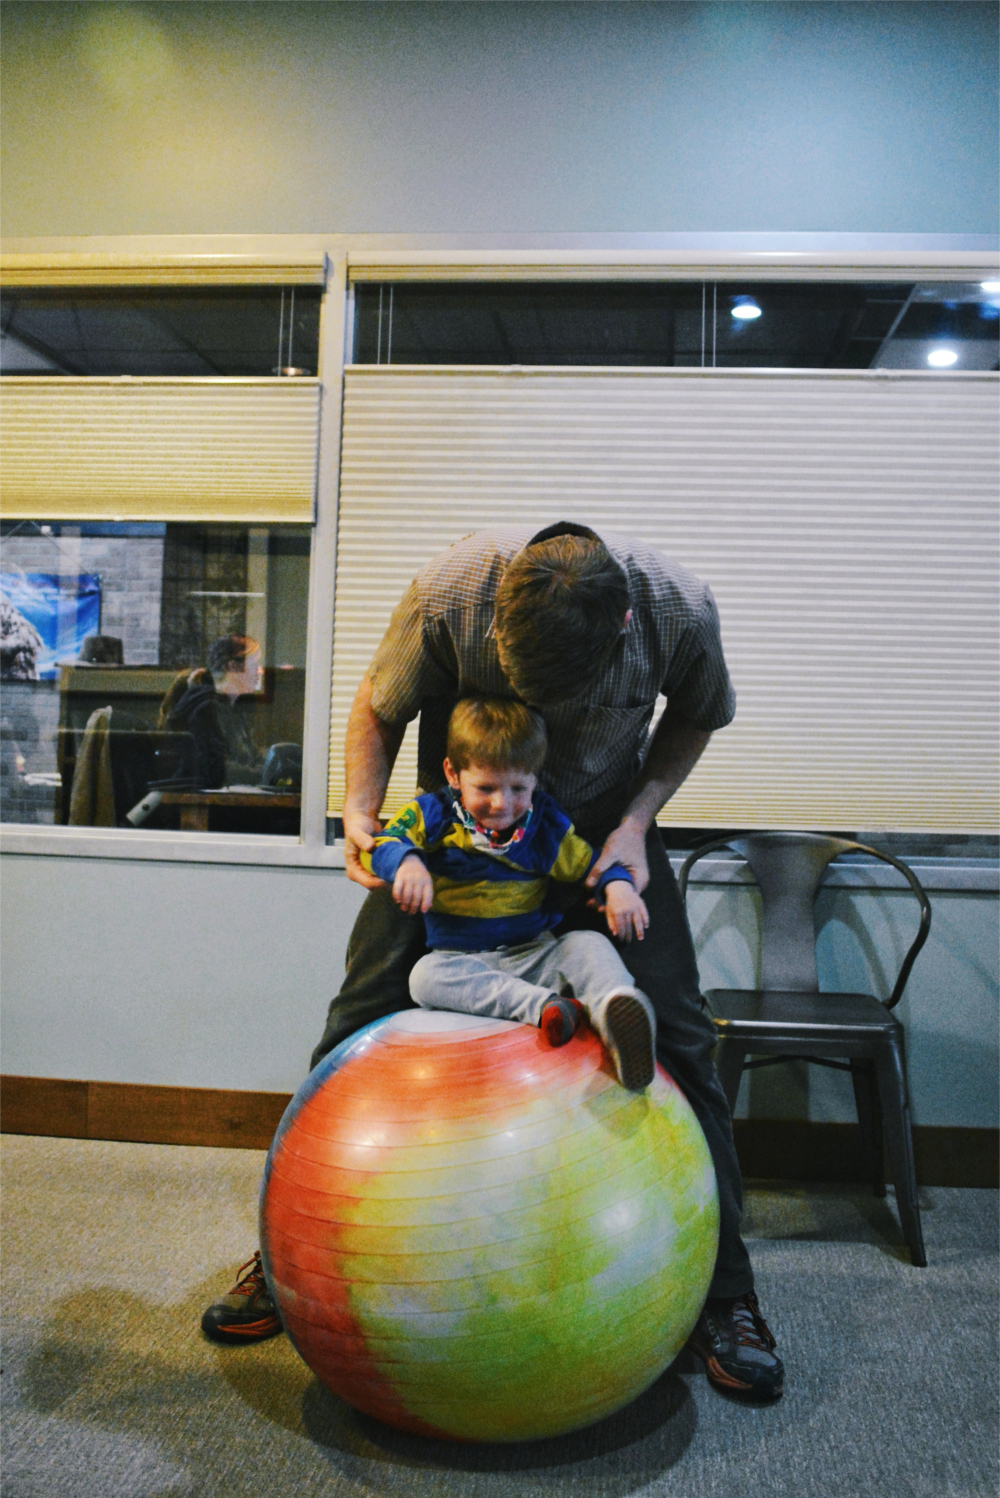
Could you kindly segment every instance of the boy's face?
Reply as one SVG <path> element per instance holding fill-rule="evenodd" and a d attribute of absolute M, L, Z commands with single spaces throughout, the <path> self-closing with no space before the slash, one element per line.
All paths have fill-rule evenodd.
<path fill-rule="evenodd" d="M 444 762 L 444 770 L 449 785 L 459 793 L 465 809 L 482 826 L 492 831 L 501 831 L 515 823 L 529 808 L 537 780 L 535 775 L 520 769 L 506 770 L 488 766 L 472 765 L 456 772 L 447 757 Z"/>

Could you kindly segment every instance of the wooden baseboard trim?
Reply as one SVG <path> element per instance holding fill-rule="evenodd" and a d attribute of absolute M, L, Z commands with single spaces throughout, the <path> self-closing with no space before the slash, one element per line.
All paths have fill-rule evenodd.
<path fill-rule="evenodd" d="M 267 1149 L 291 1094 L 6 1076 L 0 1078 L 0 1130 L 6 1133 L 104 1140 L 259 1149 Z M 735 1141 L 745 1179 L 778 1179 L 821 1182 L 860 1183 L 866 1181 L 858 1129 L 852 1124 L 739 1118 L 734 1123 Z M 923 1126 L 913 1130 L 918 1180 L 923 1185 L 997 1188 L 1000 1183 L 1000 1133 L 997 1129 Z"/>
<path fill-rule="evenodd" d="M 7 1076 L 0 1077 L 0 1132 L 103 1140 L 258 1149 L 267 1149 L 292 1094 Z"/>

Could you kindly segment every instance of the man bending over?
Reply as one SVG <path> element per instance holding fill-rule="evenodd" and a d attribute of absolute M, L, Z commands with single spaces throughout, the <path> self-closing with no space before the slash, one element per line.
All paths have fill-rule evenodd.
<path fill-rule="evenodd" d="M 709 589 L 686 570 L 644 545 L 565 521 L 533 535 L 513 528 L 468 536 L 426 566 L 407 589 L 358 691 L 347 728 L 344 824 L 347 873 L 370 891 L 349 941 L 347 972 L 312 1064 L 362 1026 L 410 1005 L 409 972 L 428 950 L 423 915 L 401 909 L 389 888 L 360 862 L 382 832 L 378 815 L 406 725 L 419 714 L 418 784 L 423 793 L 442 788 L 448 718 L 458 698 L 475 696 L 516 699 L 536 709 L 547 727 L 549 750 L 538 782 L 566 811 L 577 831 L 600 852 L 585 881 L 592 892 L 613 864 L 626 869 L 649 912 L 644 940 L 617 944 L 621 960 L 655 1011 L 657 1058 L 685 1093 L 701 1124 L 714 1161 L 720 1204 L 720 1246 L 708 1299 L 690 1342 L 716 1387 L 767 1400 L 782 1393 L 783 1368 L 753 1291 L 753 1271 L 740 1232 L 742 1189 L 729 1112 L 712 1057 L 717 1036 L 703 1005 L 688 922 L 654 817 L 689 775 L 714 731 L 731 722 L 736 704 L 722 652 L 717 611 Z M 232 1294 L 206 1311 L 202 1327 L 221 1340 L 254 1340 L 281 1330 L 256 1259 Z M 585 894 L 570 904 L 554 934 L 607 928 Z M 668 705 L 647 744 L 654 707 L 661 693 Z"/>

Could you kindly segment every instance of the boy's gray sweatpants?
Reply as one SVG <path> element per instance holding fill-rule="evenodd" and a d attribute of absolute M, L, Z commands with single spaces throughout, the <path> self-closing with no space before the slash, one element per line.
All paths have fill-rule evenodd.
<path fill-rule="evenodd" d="M 422 1007 L 454 1010 L 539 1025 L 544 1006 L 568 984 L 586 1009 L 595 1028 L 603 1035 L 603 1012 L 609 999 L 616 993 L 639 994 L 630 973 L 612 943 L 597 931 L 575 930 L 558 937 L 547 931 L 529 943 L 478 952 L 449 949 L 434 949 L 415 963 L 409 978 L 411 998 Z"/>

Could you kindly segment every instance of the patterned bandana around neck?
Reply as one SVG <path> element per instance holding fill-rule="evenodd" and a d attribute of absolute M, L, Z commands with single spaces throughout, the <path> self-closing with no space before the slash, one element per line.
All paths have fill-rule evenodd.
<path fill-rule="evenodd" d="M 533 809 L 531 804 L 518 820 L 511 826 L 500 831 L 491 830 L 484 827 L 474 819 L 464 806 L 458 793 L 453 793 L 453 802 L 457 817 L 470 834 L 473 845 L 485 852 L 502 853 L 523 839 Z"/>

